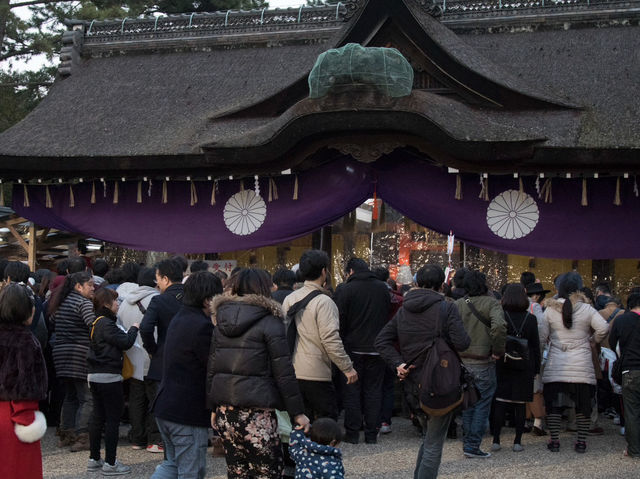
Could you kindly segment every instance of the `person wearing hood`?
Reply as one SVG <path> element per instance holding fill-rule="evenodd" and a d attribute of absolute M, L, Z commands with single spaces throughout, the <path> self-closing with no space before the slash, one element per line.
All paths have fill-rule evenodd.
<path fill-rule="evenodd" d="M 580 291 L 583 285 L 581 276 L 573 271 L 561 276 L 557 281 L 558 299 L 548 300 L 544 318 L 541 341 L 550 341 L 549 352 L 542 379 L 543 383 L 548 425 L 551 438 L 548 447 L 551 452 L 558 452 L 560 447 L 559 438 L 562 410 L 567 407 L 574 407 L 576 412 L 577 438 L 575 445 L 576 452 L 584 453 L 586 449 L 586 438 L 589 430 L 593 399 L 596 387 L 596 376 L 593 365 L 590 339 L 599 344 L 609 332 L 609 325 L 591 305 Z"/>
<path fill-rule="evenodd" d="M 304 404 L 292 364 L 283 321 L 281 306 L 271 298 L 271 278 L 266 271 L 258 269 L 242 269 L 237 273 L 230 295 L 215 297 L 212 307 L 215 325 L 207 370 L 208 407 L 212 410 L 211 424 L 220 434 L 224 447 L 229 477 L 260 477 L 264 479 L 281 479 L 283 470 L 283 457 L 277 423 L 276 410 L 285 410 L 293 417 L 296 424 L 306 428 L 310 421 L 304 413 Z"/>
<path fill-rule="evenodd" d="M 138 288 L 138 278 L 141 267 L 137 263 L 129 262 L 122 265 L 123 282 L 115 289 L 118 294 L 118 303 L 121 305 L 127 295 Z"/>
<path fill-rule="evenodd" d="M 436 265 L 426 265 L 418 270 L 416 277 L 417 287 L 406 293 L 402 307 L 390 322 L 384 327 L 375 340 L 375 347 L 387 364 L 395 368 L 400 379 L 404 381 L 405 394 L 412 412 L 421 412 L 418 397 L 420 371 L 426 355 L 425 347 L 437 336 L 436 326 L 441 315 L 447 319 L 441 326 L 441 332 L 448 343 L 459 352 L 466 350 L 472 341 L 465 330 L 456 305 L 450 302 L 445 302 L 444 296 L 439 293 L 445 279 L 443 269 Z M 426 423 L 426 433 L 418 453 L 414 479 L 437 478 L 445 438 L 454 412 L 452 411 L 445 415 L 429 417 Z M 417 357 L 414 362 L 416 367 L 407 367 L 406 363 Z M 399 347 L 399 351 L 394 347 L 395 342 Z"/>
<path fill-rule="evenodd" d="M 345 473 L 340 449 L 336 447 L 342 439 L 342 431 L 337 422 L 330 418 L 321 418 L 314 421 L 308 438 L 299 428 L 291 432 L 290 453 L 296 465 L 295 479 L 304 479 L 308 478 L 319 479 L 344 479 Z"/>
<path fill-rule="evenodd" d="M 130 439 L 133 444 L 132 448 L 137 450 L 144 449 L 149 445 L 158 443 L 160 435 L 154 418 L 149 412 L 149 406 L 156 396 L 151 396 L 151 390 L 145 386 L 144 378 L 148 373 L 150 362 L 149 356 L 144 348 L 140 334 L 138 333 L 135 344 L 126 353 L 133 366 L 133 376 L 128 380 L 129 386 L 129 418 L 131 426 Z M 129 328 L 135 323 L 140 323 L 153 297 L 160 294 L 155 285 L 155 269 L 146 267 L 140 270 L 137 279 L 138 287 L 126 295 L 120 306 L 118 313 L 118 319 L 125 329 Z"/>
<path fill-rule="evenodd" d="M 214 326 L 211 320 L 210 313 L 211 304 L 215 296 L 221 294 L 223 290 L 220 280 L 212 272 L 200 271 L 190 274 L 184 286 L 183 304 L 172 320 L 168 328 L 164 351 L 164 362 L 162 372 L 162 379 L 155 402 L 152 407 L 161 434 L 167 458 L 157 467 L 151 479 L 204 478 L 206 474 L 206 457 L 211 410 L 206 405 L 207 387 L 207 365 Z"/>
<path fill-rule="evenodd" d="M 376 277 L 365 261 L 359 258 L 351 258 L 344 267 L 349 279 L 335 290 L 334 300 L 339 310 L 340 322 L 340 334 L 346 351 L 349 355 L 360 380 L 351 384 L 343 385 L 344 422 L 346 431 L 344 442 L 355 443 L 359 442 L 359 433 L 364 418 L 364 429 L 365 443 L 376 444 L 379 422 L 378 424 L 382 403 L 382 390 L 385 367 L 385 363 L 374 348 L 375 339 L 388 320 L 391 307 L 391 301 L 387 285 Z"/>

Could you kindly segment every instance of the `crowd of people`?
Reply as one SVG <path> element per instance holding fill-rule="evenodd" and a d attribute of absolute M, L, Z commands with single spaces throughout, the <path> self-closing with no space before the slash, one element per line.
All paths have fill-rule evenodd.
<path fill-rule="evenodd" d="M 626 456 L 640 458 L 640 288 L 631 290 L 626 307 L 601 283 L 592 294 L 575 271 L 557 276 L 552 294 L 529 272 L 522 273 L 520 281 L 492 291 L 483 272 L 461 267 L 448 282 L 440 265 L 428 264 L 418 269 L 411 285 L 397 285 L 385 267 L 372 268 L 361 258 L 351 258 L 344 266 L 344 282 L 332 288 L 329 257 L 321 250 L 308 250 L 293 270 L 280 269 L 272 275 L 262 268 L 237 268 L 230 274 L 208 271 L 209 263 L 176 256 L 149 267 L 131 262 L 112 269 L 105 260 L 76 257 L 59 262 L 56 274 L 44 269 L 32 272 L 22 262 L 0 262 L 3 284 L 0 293 L 0 447 L 6 454 L 0 465 L 0 477 L 42 478 L 40 441 L 48 426 L 55 426 L 60 448 L 89 452 L 87 470 L 110 476 L 129 474 L 132 468 L 117 461 L 120 422 L 128 421 L 130 448 L 163 456 L 151 478 L 205 478 L 208 445 L 225 457 L 229 478 L 344 478 L 340 442 L 376 444 L 380 434 L 392 433 L 392 418 L 398 402 L 424 438 L 417 455 L 414 478 L 437 478 L 445 438 L 457 436 L 457 423 L 462 423 L 462 454 L 469 458 L 485 458 L 502 450 L 501 435 L 507 422 L 516 429 L 511 451 L 524 451 L 523 434 L 549 435 L 548 451 L 559 452 L 563 420 L 576 434 L 573 450 L 585 454 L 589 435 L 604 433 L 598 422 L 599 410 L 616 418 L 627 441 Z M 472 405 L 435 413 L 419 401 L 425 358 L 439 337 L 455 352 L 472 378 L 480 398 Z M 488 429 L 492 437 L 491 451 L 480 449 Z"/>

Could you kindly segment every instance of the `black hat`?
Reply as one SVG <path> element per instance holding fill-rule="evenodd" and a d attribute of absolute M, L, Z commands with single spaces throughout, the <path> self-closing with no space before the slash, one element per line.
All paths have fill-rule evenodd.
<path fill-rule="evenodd" d="M 550 292 L 550 290 L 548 290 L 544 289 L 541 283 L 531 283 L 525 286 L 525 287 L 527 295 L 540 294 L 545 294 Z"/>

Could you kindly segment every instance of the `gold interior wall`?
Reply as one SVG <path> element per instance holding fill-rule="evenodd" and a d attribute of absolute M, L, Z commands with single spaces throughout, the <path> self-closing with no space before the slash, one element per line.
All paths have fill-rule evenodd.
<path fill-rule="evenodd" d="M 514 255 L 507 255 L 507 260 L 508 282 L 519 282 L 521 273 L 527 271 L 534 273 L 541 282 L 545 288 L 553 291 L 553 280 L 560 274 L 574 270 L 574 260 L 566 259 L 538 258 L 531 258 L 526 256 Z M 591 287 L 592 283 L 592 265 L 591 260 L 579 260 L 575 269 L 583 278 L 585 285 Z M 534 261 L 535 267 L 530 267 L 530 261 Z"/>

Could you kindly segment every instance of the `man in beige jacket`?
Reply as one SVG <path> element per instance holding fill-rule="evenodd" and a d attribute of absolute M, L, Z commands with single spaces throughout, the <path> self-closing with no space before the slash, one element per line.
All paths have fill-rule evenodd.
<path fill-rule="evenodd" d="M 297 334 L 293 354 L 293 364 L 300 389 L 304 399 L 306 415 L 312 420 L 319 417 L 330 417 L 337 420 L 338 412 L 336 392 L 332 382 L 331 362 L 335 364 L 346 376 L 348 385 L 359 379 L 351 361 L 344 349 L 339 332 L 339 313 L 336 305 L 324 289 L 328 274 L 329 258 L 325 252 L 318 250 L 309 250 L 302 255 L 299 265 L 299 272 L 305 281 L 304 286 L 287 296 L 283 303 L 283 309 L 286 315 L 290 308 L 316 290 L 323 293 L 316 296 L 300 311 L 295 316 Z"/>

